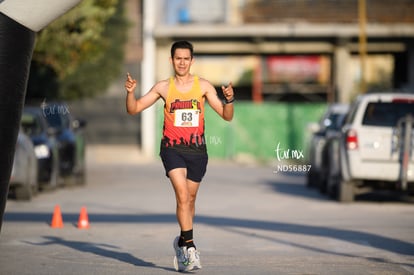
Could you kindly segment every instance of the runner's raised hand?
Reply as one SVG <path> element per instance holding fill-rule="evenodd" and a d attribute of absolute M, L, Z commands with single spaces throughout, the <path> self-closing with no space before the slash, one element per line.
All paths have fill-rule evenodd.
<path fill-rule="evenodd" d="M 137 85 L 137 81 L 131 77 L 131 76 L 128 71 L 127 75 L 127 79 L 125 83 L 125 87 L 127 92 L 129 93 L 133 93 Z"/>
<path fill-rule="evenodd" d="M 234 97 L 234 93 L 232 85 L 232 83 L 231 81 L 227 87 L 223 86 L 225 85 L 221 86 L 221 87 L 223 94 L 227 101 L 231 101 Z"/>

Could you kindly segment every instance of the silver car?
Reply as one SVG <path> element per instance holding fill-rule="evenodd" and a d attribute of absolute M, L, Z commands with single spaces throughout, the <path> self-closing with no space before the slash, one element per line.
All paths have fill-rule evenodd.
<path fill-rule="evenodd" d="M 356 194 L 379 189 L 409 193 L 414 192 L 414 133 L 413 129 L 414 111 L 414 94 L 394 93 L 363 94 L 353 103 L 342 127 L 341 135 L 332 141 L 330 145 L 329 175 L 327 185 L 328 191 L 340 201 L 353 201 Z"/>
<path fill-rule="evenodd" d="M 39 188 L 38 183 L 38 165 L 34 147 L 32 142 L 30 138 L 20 128 L 17 140 L 12 171 L 10 181 L 10 194 L 18 200 L 31 200 L 32 196 L 36 194 Z"/>

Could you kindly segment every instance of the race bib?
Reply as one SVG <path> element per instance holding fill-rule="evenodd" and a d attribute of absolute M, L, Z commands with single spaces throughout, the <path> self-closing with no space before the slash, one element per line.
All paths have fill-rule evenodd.
<path fill-rule="evenodd" d="M 199 118 L 200 110 L 194 109 L 178 109 L 174 111 L 175 116 L 174 121 L 174 126 L 179 127 L 198 127 L 199 125 Z"/>

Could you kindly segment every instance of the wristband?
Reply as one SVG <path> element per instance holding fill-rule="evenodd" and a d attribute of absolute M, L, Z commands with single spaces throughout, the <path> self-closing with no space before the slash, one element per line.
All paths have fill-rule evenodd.
<path fill-rule="evenodd" d="M 225 104 L 229 104 L 234 102 L 235 100 L 234 96 L 233 98 L 229 100 L 225 99 Z"/>

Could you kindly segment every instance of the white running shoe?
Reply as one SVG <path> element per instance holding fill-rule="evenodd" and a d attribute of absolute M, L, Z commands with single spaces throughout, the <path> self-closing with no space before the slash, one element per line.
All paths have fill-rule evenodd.
<path fill-rule="evenodd" d="M 178 246 L 179 236 L 177 236 L 174 241 L 173 244 L 174 250 L 176 255 L 174 257 L 174 266 L 177 272 L 178 271 L 188 271 L 189 264 L 187 251 L 187 247 L 180 247 Z"/>
<path fill-rule="evenodd" d="M 196 269 L 200 269 L 202 268 L 200 258 L 200 254 L 194 247 L 190 247 L 187 251 L 188 259 L 189 264 L 187 270 L 188 271 Z"/>

